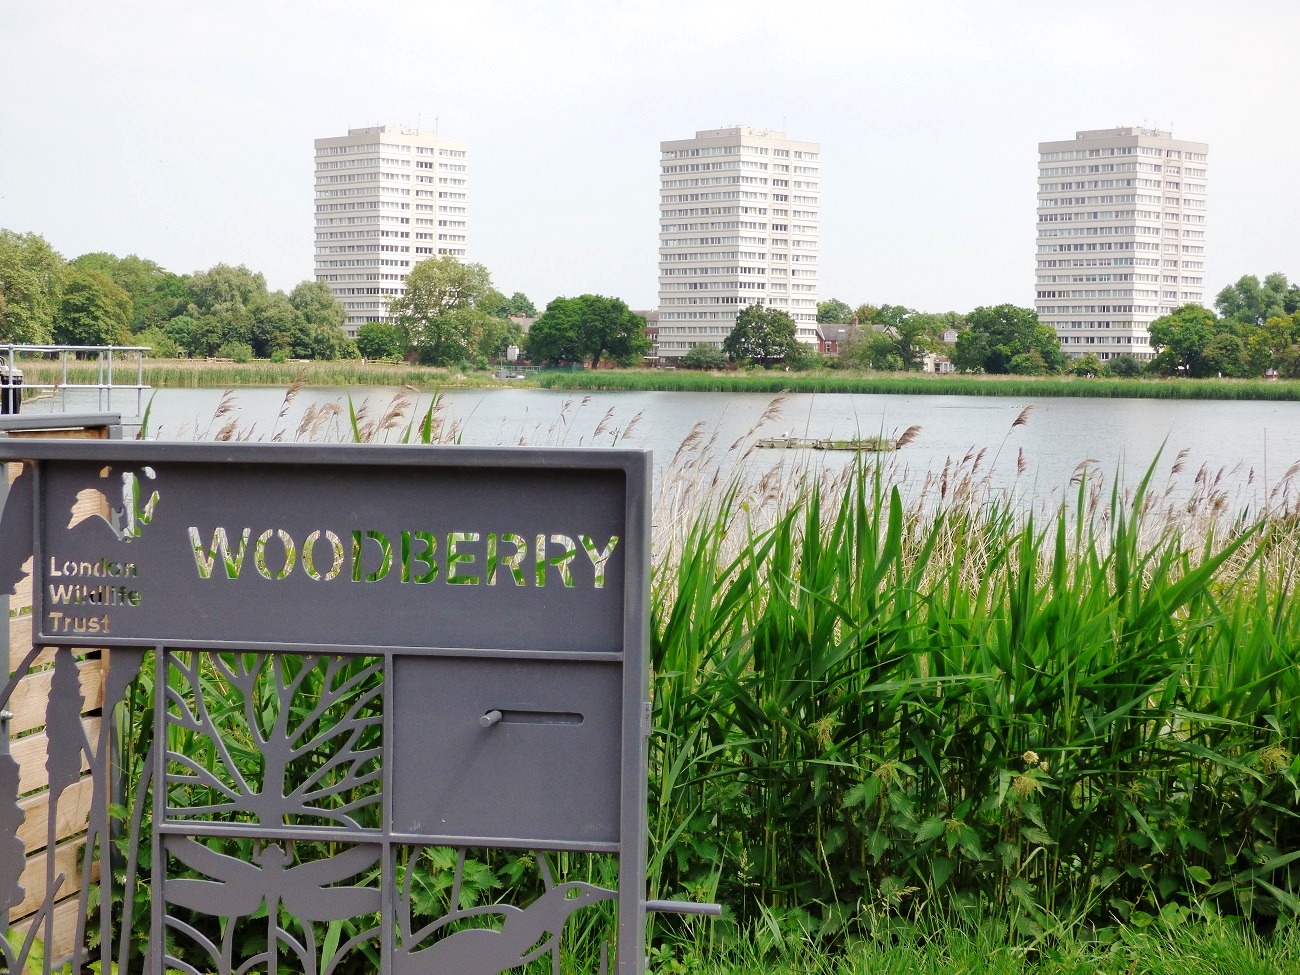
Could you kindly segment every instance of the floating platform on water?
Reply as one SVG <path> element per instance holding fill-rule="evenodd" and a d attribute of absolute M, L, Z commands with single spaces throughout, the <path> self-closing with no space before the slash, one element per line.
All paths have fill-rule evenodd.
<path fill-rule="evenodd" d="M 812 439 L 789 437 L 759 439 L 757 446 L 761 448 L 847 451 L 864 452 L 886 452 L 896 450 L 900 445 L 900 441 L 879 437 L 844 439 Z"/>

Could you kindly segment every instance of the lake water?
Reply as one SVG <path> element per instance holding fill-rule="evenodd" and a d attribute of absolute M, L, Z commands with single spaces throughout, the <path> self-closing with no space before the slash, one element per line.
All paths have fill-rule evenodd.
<path fill-rule="evenodd" d="M 728 472 L 738 464 L 757 475 L 775 466 L 839 470 L 853 458 L 849 453 L 794 450 L 745 450 L 757 437 L 841 438 L 900 434 L 912 424 L 922 428 L 914 441 L 892 456 L 906 485 L 919 491 L 927 471 L 937 480 L 945 466 L 965 460 L 968 471 L 981 450 L 979 473 L 993 489 L 1047 501 L 1063 496 L 1079 463 L 1089 459 L 1107 481 L 1122 470 L 1125 482 L 1132 485 L 1162 449 L 1156 478 L 1163 489 L 1178 452 L 1187 449 L 1177 491 L 1190 492 L 1201 466 L 1229 497 L 1232 509 L 1257 508 L 1300 456 L 1300 403 L 1059 398 L 1037 400 L 996 397 L 792 394 L 777 398 L 761 393 L 597 392 L 589 394 L 523 389 L 451 389 L 440 394 L 438 415 L 445 439 L 465 444 L 585 447 L 651 447 L 661 474 L 688 438 L 693 438 L 692 457 L 707 444 L 711 461 Z M 164 439 L 210 439 L 232 421 L 238 438 L 349 440 L 348 393 L 366 421 L 384 415 L 401 391 L 390 388 L 305 388 L 286 406 L 284 389 L 241 388 L 229 396 L 221 416 L 221 390 L 159 389 L 153 402 L 149 434 Z M 380 438 L 396 443 L 408 420 L 403 417 Z M 412 406 L 422 417 L 431 394 L 421 394 Z M 1012 424 L 1029 405 L 1034 407 L 1023 425 Z M 40 410 L 40 402 L 24 405 L 24 413 Z M 314 432 L 303 424 L 317 418 Z"/>

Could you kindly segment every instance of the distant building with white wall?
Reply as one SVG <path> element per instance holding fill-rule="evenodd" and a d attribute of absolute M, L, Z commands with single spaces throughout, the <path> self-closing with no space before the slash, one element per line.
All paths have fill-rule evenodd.
<path fill-rule="evenodd" d="M 1147 327 L 1155 319 L 1187 303 L 1204 303 L 1208 144 L 1174 139 L 1170 132 L 1136 127 L 1078 131 L 1074 140 L 1039 143 L 1038 215 L 1035 306 L 1040 320 L 1055 329 L 1065 354 L 1073 359 L 1091 352 L 1103 361 L 1124 353 L 1143 360 L 1153 358 Z"/>
<path fill-rule="evenodd" d="M 468 144 L 414 128 L 386 125 L 349 130 L 346 136 L 315 139 L 315 279 L 326 282 L 347 311 L 345 330 L 353 338 L 362 324 L 389 321 L 387 300 L 404 293 L 404 280 L 415 263 L 443 253 L 465 260 L 468 244 Z"/>
<path fill-rule="evenodd" d="M 681 357 L 695 344 L 719 347 L 732 330 L 738 313 L 752 303 L 785 311 L 794 319 L 800 341 L 817 344 L 818 254 L 820 231 L 820 143 L 790 140 L 781 132 L 747 126 L 697 131 L 694 138 L 661 142 L 658 352 L 661 362 Z"/>

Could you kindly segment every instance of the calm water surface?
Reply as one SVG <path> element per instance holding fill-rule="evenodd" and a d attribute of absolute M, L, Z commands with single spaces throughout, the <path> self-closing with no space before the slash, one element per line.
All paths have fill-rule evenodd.
<path fill-rule="evenodd" d="M 1162 486 L 1179 450 L 1188 450 L 1183 489 L 1188 490 L 1202 464 L 1240 504 L 1258 505 L 1266 482 L 1271 490 L 1300 455 L 1300 403 L 1058 398 L 1038 400 L 992 397 L 874 395 L 868 394 L 789 394 L 773 409 L 773 397 L 763 393 L 596 392 L 589 395 L 533 389 L 443 391 L 439 416 L 461 444 L 587 447 L 631 446 L 652 448 L 661 473 L 695 429 L 725 470 L 740 464 L 756 474 L 776 465 L 806 464 L 838 470 L 853 457 L 847 453 L 755 449 L 742 458 L 744 446 L 759 436 L 834 438 L 899 434 L 912 424 L 922 427 L 917 439 L 893 456 L 910 485 L 919 489 L 924 477 L 983 449 L 980 472 L 992 471 L 992 487 L 1031 493 L 1041 501 L 1061 495 L 1081 461 L 1092 460 L 1108 479 L 1119 471 L 1131 485 L 1163 449 L 1157 475 Z M 244 388 L 233 393 L 228 414 L 215 416 L 224 394 L 219 390 L 162 389 L 157 392 L 150 420 L 151 435 L 170 440 L 211 439 L 226 421 L 235 420 L 241 436 L 252 430 L 252 439 L 305 439 L 303 417 L 333 403 L 340 415 L 317 429 L 317 439 L 350 440 L 347 389 L 306 388 L 286 407 L 284 389 Z M 372 417 L 383 413 L 399 390 L 352 387 L 352 402 Z M 1027 423 L 1013 429 L 1014 420 L 1032 402 Z M 422 414 L 431 398 L 421 394 L 415 409 Z M 400 427 L 388 435 L 393 442 L 400 436 Z"/>

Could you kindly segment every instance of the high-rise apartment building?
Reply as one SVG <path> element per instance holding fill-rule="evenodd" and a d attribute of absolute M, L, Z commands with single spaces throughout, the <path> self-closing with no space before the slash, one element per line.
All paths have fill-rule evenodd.
<path fill-rule="evenodd" d="M 1041 321 L 1053 327 L 1068 358 L 1093 353 L 1102 361 L 1124 353 L 1145 360 L 1153 357 L 1148 334 L 1150 322 L 1186 303 L 1203 303 L 1206 236 L 1207 144 L 1174 139 L 1170 132 L 1136 127 L 1078 131 L 1074 140 L 1039 143 L 1038 222 L 1036 265 L 1036 310 Z"/>
<path fill-rule="evenodd" d="M 315 139 L 316 280 L 326 282 L 347 310 L 346 331 L 352 337 L 367 322 L 389 321 L 387 299 L 404 293 L 404 280 L 414 265 L 427 258 L 446 253 L 464 260 L 468 242 L 468 176 L 467 143 L 399 125 L 350 129 L 346 136 Z"/>
<path fill-rule="evenodd" d="M 661 360 L 682 357 L 695 344 L 720 345 L 733 329 L 738 312 L 753 303 L 785 311 L 795 320 L 799 340 L 815 345 L 820 213 L 820 144 L 787 139 L 784 133 L 744 126 L 698 131 L 693 139 L 661 142 L 661 174 L 658 349 Z"/>

